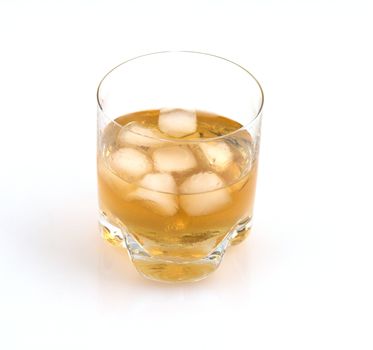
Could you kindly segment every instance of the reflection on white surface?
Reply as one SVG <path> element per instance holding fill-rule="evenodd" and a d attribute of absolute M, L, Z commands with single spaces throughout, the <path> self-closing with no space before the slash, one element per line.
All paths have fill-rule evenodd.
<path fill-rule="evenodd" d="M 248 273 L 248 263 L 247 250 L 240 247 L 233 247 L 227 254 L 218 271 L 204 280 L 196 283 L 166 284 L 147 280 L 140 276 L 134 268 L 125 252 L 104 243 L 100 248 L 99 286 L 101 302 L 106 308 L 109 303 L 116 308 L 132 312 L 150 311 L 167 312 L 167 305 L 172 308 L 174 302 L 183 304 L 183 309 L 188 309 L 188 306 L 200 312 L 209 311 L 212 305 L 218 305 L 226 299 L 234 304 L 238 300 L 226 298 L 228 294 L 233 292 L 239 295 L 246 291 L 247 283 L 241 283 Z M 111 300 L 107 300 L 108 296 Z"/>

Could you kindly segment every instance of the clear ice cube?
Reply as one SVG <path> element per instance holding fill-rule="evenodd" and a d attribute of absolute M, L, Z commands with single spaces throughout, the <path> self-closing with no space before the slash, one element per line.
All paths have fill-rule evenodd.
<path fill-rule="evenodd" d="M 222 141 L 213 141 L 209 142 L 201 142 L 200 145 L 201 150 L 210 167 L 217 171 L 223 171 L 229 166 L 230 166 L 233 160 L 233 154 L 229 146 L 226 142 Z"/>
<path fill-rule="evenodd" d="M 153 128 L 147 127 L 135 122 L 133 122 L 122 127 L 117 137 L 117 144 L 120 146 L 130 145 L 139 146 L 143 146 L 148 147 L 160 145 L 162 141 L 158 139 L 161 137 L 161 133 Z"/>
<path fill-rule="evenodd" d="M 181 184 L 180 189 L 180 206 L 188 215 L 195 216 L 199 216 L 211 214 L 224 208 L 231 203 L 231 197 L 227 188 L 224 188 L 225 184 L 223 180 L 216 174 L 212 172 L 200 172 L 189 177 Z"/>
<path fill-rule="evenodd" d="M 168 147 L 159 148 L 153 151 L 152 157 L 154 162 L 155 169 L 161 172 L 182 172 L 190 170 L 197 166 L 197 162 L 191 150 L 186 146 L 170 146 Z"/>
<path fill-rule="evenodd" d="M 192 134 L 197 130 L 197 119 L 196 112 L 193 110 L 177 109 L 165 108 L 160 110 L 158 125 L 159 129 L 164 133 L 170 136 L 177 137 L 182 137 L 187 135 Z"/>
<path fill-rule="evenodd" d="M 131 148 L 121 148 L 111 154 L 110 163 L 112 169 L 121 177 L 125 179 L 136 179 L 142 177 L 143 175 L 152 171 L 152 163 L 150 159 L 145 154 L 138 150 Z"/>
<path fill-rule="evenodd" d="M 165 216 L 172 216 L 176 214 L 178 210 L 178 206 L 177 197 L 174 193 L 177 191 L 177 187 L 172 175 L 164 173 L 152 173 L 144 176 L 144 177 L 139 183 L 141 187 L 138 188 L 128 195 L 128 199 L 142 201 L 145 206 L 156 213 Z M 169 193 L 162 193 L 167 192 Z"/>

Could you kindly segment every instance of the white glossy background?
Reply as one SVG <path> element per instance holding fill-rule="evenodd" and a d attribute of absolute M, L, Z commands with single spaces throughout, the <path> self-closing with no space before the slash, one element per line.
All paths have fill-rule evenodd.
<path fill-rule="evenodd" d="M 372 63 L 372 10 L 369 1 L 268 1 L 202 1 L 71 1 L 0 1 L 0 239 L 0 349 L 129 349 L 133 348 L 178 349 L 373 349 L 373 343 L 373 227 L 372 152 L 373 148 Z M 262 83 L 266 94 L 261 157 L 254 229 L 250 239 L 229 251 L 220 269 L 208 279 L 197 284 L 165 285 L 141 279 L 130 265 L 127 256 L 99 240 L 96 223 L 95 124 L 96 107 L 95 88 L 106 71 L 123 60 L 140 54 L 166 49 L 184 49 L 209 52 L 234 60 L 251 70 Z"/>

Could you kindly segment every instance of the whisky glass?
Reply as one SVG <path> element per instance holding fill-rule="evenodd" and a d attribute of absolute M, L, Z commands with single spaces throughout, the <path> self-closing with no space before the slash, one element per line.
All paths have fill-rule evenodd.
<path fill-rule="evenodd" d="M 258 163 L 261 121 L 264 97 L 261 86 L 251 73 L 236 63 L 214 55 L 196 52 L 179 51 L 151 53 L 125 61 L 107 73 L 100 83 L 97 91 L 98 111 L 97 155 L 99 209 L 99 223 L 102 236 L 106 241 L 127 251 L 136 269 L 144 276 L 154 280 L 169 282 L 196 281 L 207 276 L 219 267 L 227 247 L 245 240 L 251 229 Z"/>

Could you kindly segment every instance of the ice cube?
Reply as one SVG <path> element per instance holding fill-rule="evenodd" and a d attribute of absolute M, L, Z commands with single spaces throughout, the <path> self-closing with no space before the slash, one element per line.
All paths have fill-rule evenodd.
<path fill-rule="evenodd" d="M 197 128 L 197 118 L 195 110 L 175 109 L 165 108 L 160 110 L 160 113 L 158 122 L 158 126 L 161 131 L 170 136 L 177 137 L 182 137 L 191 134 L 195 132 Z"/>
<path fill-rule="evenodd" d="M 142 180 L 139 183 L 141 186 L 155 191 L 171 193 L 177 193 L 177 188 L 176 183 L 172 175 L 171 174 L 163 173 L 152 173 L 150 174 L 146 174 Z"/>
<path fill-rule="evenodd" d="M 144 205 L 151 209 L 156 213 L 165 216 L 172 216 L 176 214 L 178 210 L 177 198 L 175 194 L 177 191 L 177 187 L 174 179 L 171 174 L 161 173 L 152 173 L 146 175 L 139 183 L 141 187 L 138 188 L 133 192 L 129 194 L 128 199 L 143 201 Z"/>
<path fill-rule="evenodd" d="M 225 169 L 221 174 L 224 178 L 225 179 L 227 184 L 231 184 L 239 180 L 242 174 L 242 170 L 240 166 L 235 162 L 233 162 L 230 166 Z"/>
<path fill-rule="evenodd" d="M 211 214 L 225 208 L 231 201 L 231 197 L 229 191 L 224 187 L 225 185 L 224 181 L 216 174 L 212 172 L 200 172 L 189 177 L 180 185 L 180 191 L 182 194 L 180 197 L 180 206 L 188 215 L 195 216 L 199 216 Z"/>
<path fill-rule="evenodd" d="M 112 170 L 108 168 L 104 165 L 99 164 L 98 169 L 98 176 L 100 184 L 105 183 L 105 186 L 107 186 L 114 192 L 120 196 L 125 199 L 127 195 L 127 193 L 133 190 L 133 184 L 127 181 L 115 174 L 114 174 Z M 100 204 L 103 205 L 103 202 Z M 100 187 L 101 189 L 101 184 Z"/>
<path fill-rule="evenodd" d="M 138 123 L 134 122 L 135 123 L 128 124 L 122 127 L 117 137 L 117 144 L 121 147 L 126 145 L 145 146 L 145 147 L 156 146 L 163 142 L 158 139 L 162 137 L 161 136 L 160 132 L 152 128 L 144 126 Z"/>
<path fill-rule="evenodd" d="M 210 142 L 201 142 L 200 147 L 204 156 L 212 168 L 217 171 L 223 171 L 232 163 L 233 159 L 233 154 L 228 144 L 224 141 L 214 141 Z"/>
<path fill-rule="evenodd" d="M 169 146 L 167 147 L 159 148 L 154 151 L 152 155 L 154 162 L 155 169 L 161 172 L 181 172 L 193 169 L 197 166 L 197 162 L 191 150 L 186 146 Z"/>
<path fill-rule="evenodd" d="M 110 164 L 113 170 L 121 177 L 125 179 L 135 179 L 139 178 L 145 174 L 152 171 L 152 162 L 145 154 L 138 150 L 131 148 L 121 148 L 111 154 Z"/>

